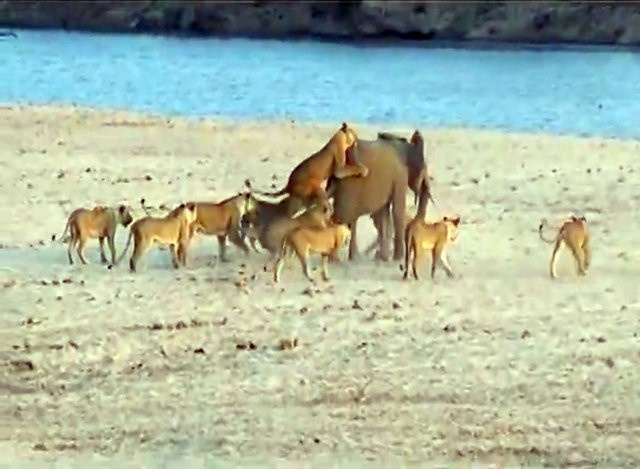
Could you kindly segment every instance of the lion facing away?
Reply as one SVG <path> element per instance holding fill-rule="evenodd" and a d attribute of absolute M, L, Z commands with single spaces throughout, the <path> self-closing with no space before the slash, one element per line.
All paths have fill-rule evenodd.
<path fill-rule="evenodd" d="M 411 262 L 411 270 L 415 279 L 419 279 L 417 271 L 417 267 L 421 263 L 424 253 L 429 250 L 431 251 L 432 260 L 431 271 L 431 278 L 434 278 L 437 263 L 442 266 L 449 278 L 453 278 L 454 274 L 448 262 L 446 254 L 447 249 L 457 238 L 459 230 L 460 217 L 451 218 L 446 216 L 439 221 L 432 223 L 427 223 L 421 217 L 416 217 L 409 222 L 405 229 L 405 261 L 403 279 L 408 280 L 409 276 L 410 262 Z M 413 263 L 410 259 L 413 254 Z"/>
<path fill-rule="evenodd" d="M 155 243 L 168 246 L 171 254 L 173 267 L 177 269 L 181 264 L 186 267 L 186 256 L 190 238 L 189 234 L 191 226 L 196 220 L 195 203 L 183 203 L 163 217 L 146 216 L 134 222 L 131 226 L 129 235 L 124 249 L 117 261 L 107 267 L 110 269 L 117 265 L 125 255 L 133 237 L 134 243 L 134 250 L 129 263 L 131 272 L 136 272 L 138 262 L 149 250 Z M 181 251 L 177 253 L 179 246 Z"/>
<path fill-rule="evenodd" d="M 128 205 L 121 204 L 115 207 L 99 206 L 89 209 L 81 207 L 74 210 L 69 216 L 61 237 L 63 242 L 68 242 L 68 263 L 73 264 L 72 249 L 77 245 L 77 255 L 83 264 L 88 264 L 84 256 L 84 248 L 88 240 L 98 238 L 100 250 L 100 258 L 102 263 L 108 263 L 104 249 L 104 240 L 107 239 L 112 263 L 116 261 L 115 236 L 118 224 L 126 228 L 133 220 L 131 209 Z M 55 241 L 55 233 L 50 240 Z M 69 230 L 69 236 L 64 236 Z"/>
<path fill-rule="evenodd" d="M 564 247 L 568 247 L 572 254 L 576 262 L 576 267 L 578 275 L 586 275 L 588 271 L 591 261 L 591 250 L 589 244 L 590 239 L 587 227 L 586 217 L 581 217 L 572 216 L 559 227 L 556 236 L 552 239 L 546 239 L 542 236 L 544 227 L 549 225 L 546 219 L 541 220 L 538 230 L 540 239 L 547 243 L 554 245 L 550 262 L 550 277 L 556 279 L 556 264 L 560 250 Z"/>
<path fill-rule="evenodd" d="M 255 192 L 263 195 L 272 196 L 289 195 L 288 215 L 293 215 L 302 207 L 318 201 L 328 209 L 329 205 L 328 197 L 323 186 L 332 176 L 340 179 L 357 176 L 366 177 L 369 172 L 368 168 L 358 161 L 358 137 L 356 131 L 344 122 L 338 130 L 322 148 L 298 164 L 292 171 L 284 188 L 279 191 L 271 193 L 267 192 Z M 354 161 L 349 163 L 347 155 L 348 150 Z M 246 181 L 246 185 L 250 187 L 250 182 Z"/>
<path fill-rule="evenodd" d="M 325 281 L 329 280 L 328 267 L 329 257 L 336 254 L 339 249 L 348 244 L 350 237 L 350 231 L 347 225 L 341 224 L 332 224 L 324 228 L 298 228 L 292 231 L 283 238 L 281 251 L 279 257 L 274 266 L 274 282 L 278 282 L 280 277 L 280 273 L 286 258 L 292 257 L 294 253 L 298 258 L 301 264 L 304 275 L 311 281 L 308 262 L 310 254 L 320 254 L 322 258 L 322 277 Z"/>

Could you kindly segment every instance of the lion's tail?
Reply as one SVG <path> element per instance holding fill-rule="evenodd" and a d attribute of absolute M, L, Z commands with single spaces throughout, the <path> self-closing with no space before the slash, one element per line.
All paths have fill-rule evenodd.
<path fill-rule="evenodd" d="M 65 235 L 69 229 L 70 228 L 71 220 L 69 217 L 60 238 L 63 243 L 65 242 Z M 56 234 L 54 233 L 51 238 L 51 240 L 53 243 L 56 239 Z"/>
<path fill-rule="evenodd" d="M 117 265 L 123 259 L 127 252 L 129 248 L 133 235 L 133 231 L 132 228 L 129 232 L 129 235 L 125 246 L 119 257 L 116 259 L 115 263 L 112 264 L 108 266 L 108 269 L 110 269 Z"/>
<path fill-rule="evenodd" d="M 151 216 L 151 214 L 145 204 L 145 198 L 141 198 L 140 202 L 142 210 L 144 211 L 147 216 Z"/>
<path fill-rule="evenodd" d="M 253 188 L 251 183 L 249 179 L 248 179 L 246 180 L 245 181 L 245 186 L 253 193 L 266 196 L 275 197 L 283 195 L 287 193 L 288 189 L 287 185 L 280 190 L 275 192 L 272 192 L 260 191 Z"/>
<path fill-rule="evenodd" d="M 543 235 L 543 231 L 544 227 L 547 223 L 546 219 L 543 219 L 540 224 L 538 228 L 538 231 L 540 239 L 544 242 L 549 243 L 547 244 L 552 244 L 556 242 L 557 237 L 555 237 L 551 239 L 545 239 Z"/>
<path fill-rule="evenodd" d="M 252 189 L 252 192 L 259 195 L 267 196 L 271 197 L 275 197 L 283 195 L 287 193 L 287 187 L 285 186 L 284 188 L 278 191 L 274 192 L 259 191 L 259 190 Z"/>
<path fill-rule="evenodd" d="M 146 200 L 147 199 L 143 198 L 140 201 L 141 207 L 147 217 L 148 216 L 153 217 L 154 215 L 150 212 L 149 208 L 151 207 L 146 206 Z M 162 210 L 162 206 L 161 208 L 158 210 Z"/>

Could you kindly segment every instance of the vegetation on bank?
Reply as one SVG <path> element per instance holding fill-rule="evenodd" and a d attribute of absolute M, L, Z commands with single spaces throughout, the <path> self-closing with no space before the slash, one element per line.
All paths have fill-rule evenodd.
<path fill-rule="evenodd" d="M 390 39 L 397 38 L 419 40 L 474 40 L 506 42 L 640 45 L 640 4 L 618 2 L 600 3 L 576 2 L 388 2 L 381 1 L 297 2 L 256 1 L 252 2 L 177 1 L 151 0 L 125 2 L 100 0 L 70 1 L 40 1 L 0 2 L 0 28 L 48 28 L 77 30 L 223 36 L 267 37 L 318 37 L 338 39 Z"/>

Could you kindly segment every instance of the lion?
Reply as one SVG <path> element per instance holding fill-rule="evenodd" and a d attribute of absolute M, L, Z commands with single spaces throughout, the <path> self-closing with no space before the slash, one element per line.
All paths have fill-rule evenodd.
<path fill-rule="evenodd" d="M 421 262 L 423 254 L 427 250 L 431 250 L 432 259 L 431 272 L 431 278 L 434 279 L 436 264 L 441 264 L 449 278 L 453 278 L 454 274 L 448 262 L 446 255 L 446 250 L 457 238 L 459 229 L 460 217 L 451 218 L 444 216 L 441 220 L 433 223 L 427 223 L 422 217 L 416 217 L 409 222 L 405 229 L 405 262 L 403 279 L 408 281 L 409 275 L 409 264 L 413 253 L 413 261 L 411 264 L 411 268 L 414 278 L 418 280 L 417 266 Z"/>
<path fill-rule="evenodd" d="M 303 206 L 316 201 L 329 208 L 328 196 L 323 186 L 332 176 L 340 179 L 357 176 L 366 177 L 369 173 L 369 169 L 358 161 L 357 154 L 358 137 L 356 131 L 343 122 L 341 127 L 321 149 L 305 159 L 293 169 L 284 188 L 276 192 L 255 192 L 262 195 L 271 196 L 280 196 L 286 194 L 290 195 L 290 203 L 288 207 L 288 214 L 293 215 Z M 347 154 L 348 150 L 353 157 L 354 162 L 349 162 Z M 248 180 L 244 183 L 251 189 L 250 181 Z"/>
<path fill-rule="evenodd" d="M 130 272 L 136 272 L 137 264 L 142 256 L 144 256 L 155 243 L 168 246 L 171 254 L 173 267 L 177 269 L 181 264 L 186 267 L 186 256 L 190 239 L 190 229 L 196 218 L 196 208 L 194 203 L 183 203 L 163 217 L 146 216 L 134 222 L 131 226 L 129 235 L 124 249 L 120 256 L 115 262 L 107 267 L 111 269 L 120 262 L 128 250 L 132 237 L 134 241 L 134 250 L 129 262 Z M 176 252 L 180 246 L 180 253 Z"/>
<path fill-rule="evenodd" d="M 255 212 L 256 208 L 256 201 L 250 192 L 243 192 L 219 202 L 186 202 L 195 205 L 196 219 L 189 230 L 189 240 L 193 238 L 194 233 L 198 232 L 207 235 L 215 235 L 218 240 L 220 258 L 222 262 L 228 262 L 226 255 L 226 237 L 246 254 L 250 253 L 242 235 L 240 223 L 243 216 Z M 144 198 L 140 202 L 147 213 L 148 209 L 144 205 Z M 178 246 L 179 254 L 182 247 Z"/>
<path fill-rule="evenodd" d="M 273 259 L 280 251 L 284 236 L 296 228 L 302 227 L 311 228 L 325 228 L 329 222 L 331 215 L 331 210 L 317 204 L 313 204 L 299 211 L 292 216 L 287 214 L 288 198 L 276 203 L 256 199 L 256 212 L 244 214 L 241 221 L 241 235 L 248 238 L 254 249 L 258 253 L 257 242 L 270 253 Z"/>
<path fill-rule="evenodd" d="M 313 281 L 310 275 L 308 263 L 310 253 L 320 254 L 322 258 L 322 277 L 325 281 L 329 281 L 328 267 L 328 263 L 330 255 L 335 255 L 340 248 L 347 245 L 349 241 L 351 233 L 347 225 L 336 223 L 323 228 L 297 228 L 286 235 L 283 240 L 280 254 L 274 266 L 274 282 L 278 283 L 285 258 L 292 257 L 294 252 L 302 264 L 303 273 L 309 280 Z"/>
<path fill-rule="evenodd" d="M 107 239 L 112 263 L 116 259 L 115 239 L 116 229 L 119 224 L 126 228 L 133 220 L 130 206 L 122 204 L 115 207 L 99 206 L 89 209 L 83 207 L 75 209 L 69 216 L 61 237 L 61 242 L 68 242 L 68 262 L 73 265 L 72 250 L 77 245 L 77 255 L 83 264 L 89 264 L 84 256 L 84 248 L 88 240 L 98 238 L 100 249 L 100 258 L 102 263 L 108 263 L 104 249 L 104 240 Z M 57 235 L 53 234 L 50 241 L 55 241 Z M 70 235 L 65 236 L 68 230 Z"/>
<path fill-rule="evenodd" d="M 588 271 L 591 261 L 591 252 L 589 244 L 589 234 L 587 228 L 587 222 L 585 216 L 577 217 L 573 215 L 559 227 L 556 236 L 551 240 L 543 238 L 543 230 L 545 226 L 550 226 L 545 218 L 542 220 L 538 229 L 540 239 L 549 244 L 555 244 L 552 253 L 550 264 L 550 277 L 556 279 L 556 265 L 560 249 L 565 246 L 569 248 L 576 262 L 577 271 L 578 275 L 586 275 Z"/>

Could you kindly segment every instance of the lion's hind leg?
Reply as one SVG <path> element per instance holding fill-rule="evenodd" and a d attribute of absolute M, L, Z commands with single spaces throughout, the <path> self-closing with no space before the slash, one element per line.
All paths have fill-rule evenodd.
<path fill-rule="evenodd" d="M 309 271 L 309 249 L 307 248 L 303 251 L 297 248 L 296 247 L 295 253 L 299 260 L 304 274 L 308 280 L 313 281 Z"/>
<path fill-rule="evenodd" d="M 112 260 L 112 264 L 115 264 L 116 260 L 115 236 L 115 234 L 108 236 L 107 240 Z"/>
<path fill-rule="evenodd" d="M 139 241 L 134 238 L 134 249 L 129 263 L 131 272 L 136 272 L 138 263 L 143 256 L 148 252 L 152 245 L 152 242 L 145 242 L 141 240 Z"/>
<path fill-rule="evenodd" d="M 100 260 L 102 264 L 104 264 L 108 263 L 108 262 L 104 248 L 104 243 L 105 237 L 100 235 L 99 240 Z"/>
<path fill-rule="evenodd" d="M 330 280 L 328 269 L 329 257 L 331 256 L 328 254 L 322 254 L 322 276 L 323 280 L 328 281 Z"/>
<path fill-rule="evenodd" d="M 572 242 L 571 243 L 567 243 L 572 253 L 576 263 L 576 271 L 578 275 L 586 275 L 585 263 L 585 257 L 582 246 L 576 245 Z"/>
<path fill-rule="evenodd" d="M 424 251 L 419 245 L 417 240 L 411 240 L 413 255 L 412 268 L 412 272 L 415 280 L 419 280 L 418 271 L 419 266 L 422 262 L 424 255 Z"/>
<path fill-rule="evenodd" d="M 183 266 L 186 267 L 187 257 L 187 253 L 189 248 L 190 242 L 189 240 L 183 240 L 178 242 L 177 246 L 177 250 L 176 250 L 178 262 Z"/>
<path fill-rule="evenodd" d="M 407 236 L 405 240 L 405 258 L 404 269 L 403 280 L 409 280 L 409 273 L 413 243 L 412 239 Z"/>
<path fill-rule="evenodd" d="M 177 251 L 178 249 L 176 244 L 174 243 L 173 243 L 169 245 L 169 249 L 171 257 L 172 267 L 173 265 L 174 269 L 178 269 L 180 264 L 179 259 L 179 257 Z M 184 256 L 184 252 L 185 251 L 181 250 L 180 258 Z"/>
<path fill-rule="evenodd" d="M 227 235 L 225 234 L 223 235 L 218 235 L 217 237 L 219 249 L 219 257 L 221 262 L 228 262 L 228 258 L 226 256 L 226 239 Z"/>
<path fill-rule="evenodd" d="M 589 240 L 588 239 L 583 242 L 582 246 L 582 250 L 584 255 L 583 259 L 584 259 L 583 269 L 586 274 L 590 268 L 592 256 L 592 252 L 589 244 Z"/>
<path fill-rule="evenodd" d="M 290 248 L 285 244 L 280 251 L 275 261 L 274 266 L 274 281 L 275 283 L 279 282 L 281 271 L 284 264 L 285 259 L 289 256 Z"/>
<path fill-rule="evenodd" d="M 70 233 L 70 238 L 69 236 L 67 251 L 69 264 L 73 266 L 73 259 L 72 252 L 78 240 L 76 231 L 74 231 L 74 228 L 71 228 Z"/>
<path fill-rule="evenodd" d="M 86 245 L 87 239 L 87 238 L 81 235 L 80 235 L 77 240 L 77 247 L 76 251 L 78 255 L 78 256 L 83 264 L 87 265 L 88 263 L 84 256 L 84 250 Z"/>
<path fill-rule="evenodd" d="M 326 213 L 330 213 L 332 209 L 327 195 L 325 191 L 322 187 L 318 187 L 316 190 L 315 195 L 315 199 L 320 205 L 325 212 Z"/>
<path fill-rule="evenodd" d="M 551 278 L 556 278 L 556 266 L 560 250 L 563 246 L 564 242 L 562 238 L 558 238 L 556 242 L 553 249 L 551 258 L 550 263 L 550 274 Z"/>

